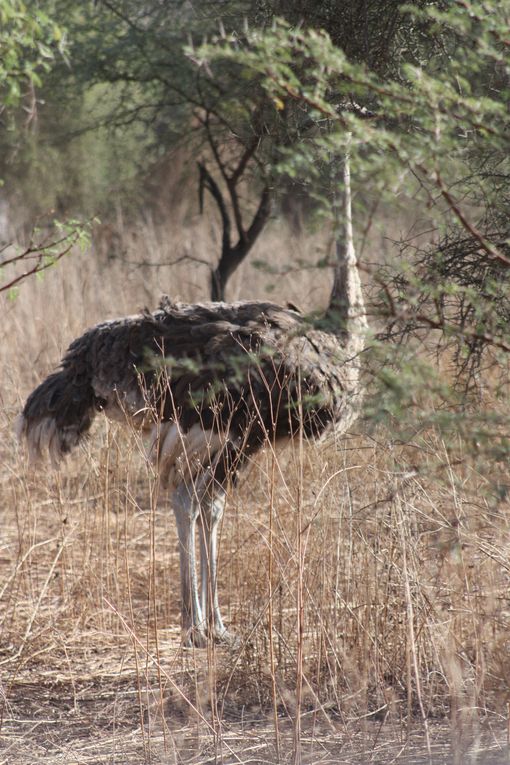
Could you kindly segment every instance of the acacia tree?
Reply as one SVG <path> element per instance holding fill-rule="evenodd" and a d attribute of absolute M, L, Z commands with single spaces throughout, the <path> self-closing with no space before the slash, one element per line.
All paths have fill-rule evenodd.
<path fill-rule="evenodd" d="M 250 250 L 271 214 L 274 183 L 271 168 L 271 155 L 277 142 L 288 140 L 283 119 L 269 121 L 273 110 L 268 111 L 264 92 L 252 81 L 233 72 L 231 67 L 217 66 L 215 73 L 199 69 L 182 48 L 191 35 L 201 32 L 213 23 L 204 10 L 192 11 L 179 2 L 141 4 L 124 0 L 115 0 L 78 5 L 62 0 L 56 3 L 58 17 L 65 19 L 70 38 L 69 53 L 71 67 L 57 66 L 50 77 L 45 95 L 52 111 L 62 114 L 62 106 L 84 117 L 79 133 L 106 125 L 120 140 L 126 130 L 134 130 L 139 139 L 140 175 L 147 174 L 149 164 L 178 142 L 186 145 L 189 156 L 198 157 L 201 206 L 206 191 L 218 209 L 223 227 L 222 250 L 211 278 L 211 293 L 214 300 L 223 298 L 227 279 Z M 52 127 L 52 136 L 44 135 L 42 139 L 51 144 L 68 142 L 73 123 L 63 118 Z M 77 106 L 95 95 L 108 99 L 108 105 L 90 118 Z M 231 23 L 240 22 L 245 9 L 242 3 L 230 3 Z M 260 101 L 252 109 L 253 99 Z M 248 108 L 247 89 L 251 94 Z"/>
<path fill-rule="evenodd" d="M 198 157 L 200 199 L 207 192 L 218 210 L 223 230 L 221 252 L 211 275 L 212 299 L 223 299 L 228 278 L 248 254 L 271 215 L 274 204 L 290 187 L 292 195 L 310 196 L 310 186 L 306 178 L 287 172 L 282 161 L 290 149 L 317 131 L 317 121 L 301 101 L 286 99 L 283 108 L 277 110 L 262 83 L 261 73 L 232 58 L 199 63 L 194 52 L 205 37 L 234 35 L 240 49 L 249 38 L 251 27 L 270 28 L 278 14 L 305 27 L 324 26 L 353 63 L 363 63 L 371 72 L 399 74 L 401 62 L 429 58 L 436 44 L 429 19 L 419 21 L 399 11 L 397 0 L 385 4 L 379 0 L 357 0 L 347 5 L 339 0 L 319 4 L 303 1 L 297 4 L 279 0 L 226 0 L 219 5 L 200 1 L 191 5 L 178 0 L 162 3 L 151 0 L 142 4 L 133 0 L 98 0 L 77 5 L 73 0 L 57 0 L 54 8 L 69 30 L 71 67 L 55 67 L 44 96 L 60 116 L 44 140 L 54 144 L 68 140 L 69 133 L 79 133 L 106 125 L 120 138 L 127 131 L 135 131 L 142 174 L 150 161 L 178 143 L 186 143 L 188 156 Z M 99 97 L 108 103 L 99 111 L 79 109 L 79 104 Z M 79 113 L 82 124 L 72 126 L 62 115 L 67 105 L 67 112 Z M 344 88 L 340 94 L 331 94 L 332 102 L 350 100 Z M 298 63 L 303 79 L 307 77 L 307 63 L 303 60 Z M 329 184 L 330 169 L 323 163 L 325 186 Z"/>
<path fill-rule="evenodd" d="M 282 22 L 270 30 L 250 32 L 242 49 L 235 38 L 201 49 L 204 62 L 218 57 L 236 60 L 257 73 L 276 111 L 297 104 L 315 121 L 316 129 L 290 148 L 280 164 L 280 170 L 301 178 L 318 179 L 321 169 L 345 151 L 347 136 L 357 194 L 355 218 L 362 219 L 368 194 L 376 194 L 394 208 L 400 197 L 409 200 L 411 194 L 429 231 L 427 246 L 409 239 L 394 243 L 394 257 L 374 265 L 370 278 L 377 286 L 371 309 L 382 329 L 379 339 L 395 343 L 374 344 L 381 362 L 375 372 L 381 384 L 373 410 L 374 417 L 388 411 L 396 415 L 400 423 L 417 419 L 414 405 L 424 390 L 437 392 L 435 416 L 446 426 L 465 433 L 474 444 L 486 443 L 499 455 L 509 453 L 505 434 L 495 437 L 494 423 L 473 410 L 459 418 L 454 413 L 467 386 L 478 382 L 488 364 L 505 379 L 510 345 L 509 323 L 510 313 L 509 145 L 507 109 L 510 79 L 507 32 L 510 18 L 509 2 L 460 0 L 444 10 L 434 7 L 408 10 L 418 23 L 432 23 L 436 35 L 443 40 L 441 57 L 402 66 L 398 77 L 384 77 L 351 59 L 322 31 L 295 29 Z M 428 352 L 449 351 L 442 359 L 454 359 L 457 388 L 449 389 L 443 376 L 432 382 L 432 372 L 425 369 L 416 348 Z M 359 120 L 360 109 L 369 104 L 371 120 Z M 329 206 L 333 201 L 325 195 L 322 202 Z"/>

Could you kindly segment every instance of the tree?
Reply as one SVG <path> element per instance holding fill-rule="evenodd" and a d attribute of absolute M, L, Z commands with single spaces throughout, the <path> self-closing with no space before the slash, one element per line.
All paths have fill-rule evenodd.
<path fill-rule="evenodd" d="M 510 237 L 507 108 L 509 92 L 508 39 L 509 3 L 461 1 L 444 10 L 432 5 L 426 9 L 410 9 L 411 18 L 433 25 L 435 35 L 443 41 L 441 59 L 433 57 L 425 64 L 402 66 L 398 77 L 384 77 L 351 59 L 322 31 L 292 28 L 282 21 L 270 30 L 252 30 L 241 47 L 236 37 L 201 49 L 204 63 L 219 57 L 233 59 L 257 73 L 277 112 L 297 103 L 315 124 L 303 141 L 294 143 L 280 163 L 279 171 L 318 184 L 322 173 L 345 152 L 348 140 L 355 186 L 358 190 L 354 219 L 362 220 L 368 193 L 395 209 L 399 197 L 418 208 L 428 234 L 428 243 L 410 238 L 394 243 L 396 256 L 371 268 L 371 280 L 378 286 L 370 309 L 382 328 L 372 350 L 375 397 L 367 404 L 367 413 L 377 420 L 394 414 L 394 429 L 403 436 L 436 422 L 449 442 L 463 434 L 475 451 L 498 460 L 509 457 L 508 422 L 496 408 L 491 413 L 469 405 L 465 392 L 477 393 L 490 378 L 493 393 L 504 395 L 510 347 L 509 318 Z M 426 364 L 427 354 L 441 355 L 442 370 L 453 362 L 454 383 L 434 364 Z M 324 193 L 321 197 L 327 219 L 334 218 L 334 194 Z"/>
<path fill-rule="evenodd" d="M 28 122 L 34 118 L 36 107 L 36 88 L 42 86 L 42 76 L 49 73 L 57 52 L 63 54 L 63 31 L 39 6 L 28 7 L 20 0 L 0 0 L 0 115 L 8 122 L 12 117 L 14 110 L 22 103 Z M 75 243 L 85 243 L 87 226 L 77 221 L 71 221 L 64 225 L 54 222 L 50 232 L 33 231 L 30 241 L 26 246 L 16 247 L 9 245 L 0 246 L 0 291 L 13 295 L 20 283 L 30 276 L 41 273 L 70 252 Z"/>
<path fill-rule="evenodd" d="M 199 181 L 202 202 L 206 190 L 217 207 L 223 229 L 222 250 L 211 278 L 212 299 L 223 298 L 229 276 L 249 252 L 270 217 L 275 202 L 290 188 L 293 196 L 314 197 L 306 178 L 287 173 L 282 160 L 291 148 L 317 130 L 316 122 L 298 100 L 286 99 L 284 109 L 276 109 L 261 84 L 261 73 L 229 57 L 198 66 L 193 52 L 206 36 L 234 36 L 242 48 L 248 30 L 256 25 L 269 30 L 278 14 L 305 27 L 326 26 L 335 45 L 345 50 L 348 59 L 384 76 L 391 73 L 400 78 L 402 62 L 424 60 L 431 56 L 437 43 L 426 16 L 419 21 L 398 11 L 398 1 L 361 0 L 347 5 L 339 0 L 319 4 L 307 2 L 289 3 L 284 0 L 230 1 L 212 5 L 204 0 L 191 6 L 178 0 L 162 3 L 151 0 L 141 5 L 133 0 L 105 0 L 77 5 L 73 0 L 57 0 L 56 11 L 69 30 L 71 67 L 56 66 L 48 82 L 44 100 L 54 104 L 59 117 L 44 137 L 48 144 L 61 145 L 74 135 L 106 126 L 115 135 L 133 135 L 125 162 L 139 161 L 141 173 L 147 172 L 147 164 L 179 142 L 191 157 L 199 157 Z M 307 77 L 307 63 L 300 61 L 301 77 Z M 322 164 L 326 186 L 331 173 L 326 165 Z M 72 163 L 67 163 L 68 175 L 72 174 Z"/>

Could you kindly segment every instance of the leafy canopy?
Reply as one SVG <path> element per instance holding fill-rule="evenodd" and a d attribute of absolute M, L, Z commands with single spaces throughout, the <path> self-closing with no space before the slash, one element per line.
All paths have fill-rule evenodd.
<path fill-rule="evenodd" d="M 41 75 L 50 71 L 55 56 L 55 51 L 64 52 L 65 44 L 65 36 L 62 29 L 43 8 L 39 3 L 25 3 L 21 0 L 0 0 L 0 108 L 17 106 L 27 86 L 41 87 L 42 83 Z"/>

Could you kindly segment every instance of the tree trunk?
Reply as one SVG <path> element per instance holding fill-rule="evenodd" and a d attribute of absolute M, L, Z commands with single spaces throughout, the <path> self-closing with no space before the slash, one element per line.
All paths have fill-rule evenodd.
<path fill-rule="evenodd" d="M 222 249 L 219 261 L 211 275 L 210 286 L 211 301 L 225 301 L 225 293 L 228 280 L 244 260 L 255 243 L 270 217 L 272 209 L 272 195 L 268 186 L 264 186 L 261 193 L 259 203 L 248 230 L 243 227 L 239 213 L 236 217 L 236 222 L 239 238 L 234 246 L 231 242 L 231 233 L 232 225 L 222 192 L 216 182 L 203 163 L 198 163 L 200 174 L 200 209 L 203 210 L 203 190 L 206 189 L 210 192 L 218 207 L 222 221 Z M 234 204 L 238 206 L 238 199 L 235 185 L 233 182 L 228 189 Z"/>

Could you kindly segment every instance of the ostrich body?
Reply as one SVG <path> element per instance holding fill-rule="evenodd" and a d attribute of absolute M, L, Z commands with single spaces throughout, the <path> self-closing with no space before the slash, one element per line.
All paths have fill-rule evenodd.
<path fill-rule="evenodd" d="M 217 529 L 223 513 L 227 483 L 235 479 L 242 464 L 264 444 L 290 438 L 299 432 L 316 439 L 329 430 L 344 432 L 357 416 L 360 395 L 359 371 L 366 321 L 352 238 L 348 166 L 345 170 L 346 208 L 345 237 L 337 250 L 338 260 L 330 303 L 322 324 L 309 322 L 298 311 L 268 302 L 248 301 L 234 303 L 174 304 L 166 299 L 157 310 L 99 324 L 71 344 L 58 370 L 38 386 L 28 398 L 19 422 L 19 434 L 26 438 L 31 457 L 37 459 L 47 450 L 55 463 L 85 436 L 97 411 L 103 411 L 109 418 L 127 421 L 148 434 L 148 449 L 161 479 L 171 492 L 179 539 L 182 623 L 186 643 L 204 646 L 208 634 L 219 639 L 230 639 L 219 610 L 217 592 Z M 197 526 L 199 533 L 201 568 L 199 587 L 195 549 Z"/>

